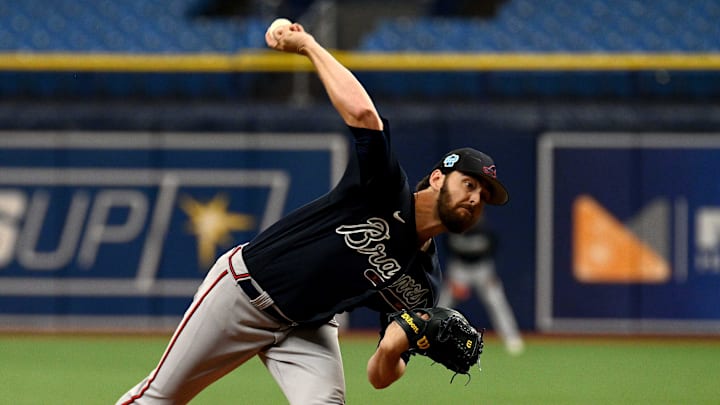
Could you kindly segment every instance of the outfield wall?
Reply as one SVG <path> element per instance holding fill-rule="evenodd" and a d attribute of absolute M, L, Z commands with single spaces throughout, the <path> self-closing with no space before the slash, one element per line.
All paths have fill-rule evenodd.
<path fill-rule="evenodd" d="M 245 240 L 282 214 L 325 191 L 338 177 L 347 152 L 346 130 L 325 100 L 304 105 L 171 101 L 104 102 L 15 100 L 0 103 L 0 284 L 0 317 L 3 327 L 73 327 L 118 326 L 146 328 L 171 327 L 185 308 L 212 256 L 225 246 Z M 445 150 L 467 144 L 489 152 L 496 160 L 499 175 L 512 193 L 508 206 L 487 208 L 489 223 L 499 231 L 498 269 L 521 327 L 526 330 L 592 332 L 720 333 L 720 313 L 713 301 L 720 290 L 719 160 L 720 106 L 709 102 L 573 101 L 546 100 L 477 102 L 400 103 L 390 99 L 377 101 L 382 112 L 392 123 L 393 145 L 411 180 L 418 180 Z M 206 245 L 191 224 L 207 212 L 222 212 L 231 224 Z M 581 246 L 596 254 L 578 254 L 578 235 L 589 226 L 615 225 L 613 237 L 596 236 Z M 588 195 L 596 201 L 588 221 L 578 223 L 574 214 L 579 197 Z M 476 299 L 460 305 L 478 325 L 488 325 L 488 316 Z M 350 317 L 352 327 L 374 327 L 376 315 L 359 310 Z M 602 249 L 637 252 L 621 263 L 602 261 Z M 576 267 L 576 262 L 593 263 L 595 273 L 588 279 Z M 650 260 L 655 275 L 645 275 L 642 264 Z M 602 244 L 607 238 L 625 241 L 618 245 Z"/>

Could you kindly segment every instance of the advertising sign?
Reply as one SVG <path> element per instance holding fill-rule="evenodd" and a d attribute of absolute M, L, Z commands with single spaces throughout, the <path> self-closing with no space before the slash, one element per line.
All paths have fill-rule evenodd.
<path fill-rule="evenodd" d="M 171 324 L 182 314 L 204 275 L 219 254 L 237 244 L 245 242 L 298 205 L 324 194 L 339 180 L 347 162 L 348 145 L 344 136 L 332 134 L 243 134 L 8 132 L 0 134 L 0 317 L 5 325 L 95 325 L 122 320 L 121 327 Z"/>
<path fill-rule="evenodd" d="M 539 142 L 537 253 L 538 257 L 536 321 L 539 329 L 547 331 L 600 332 L 720 333 L 720 155 L 720 136 L 688 134 L 546 133 Z"/>

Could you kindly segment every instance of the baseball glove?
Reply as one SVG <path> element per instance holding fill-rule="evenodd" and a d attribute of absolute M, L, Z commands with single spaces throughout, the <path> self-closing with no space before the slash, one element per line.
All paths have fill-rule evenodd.
<path fill-rule="evenodd" d="M 443 365 L 450 370 L 460 374 L 469 374 L 470 367 L 478 363 L 480 355 L 483 350 L 483 330 L 479 331 L 472 327 L 463 315 L 452 309 L 441 307 L 433 308 L 417 308 L 411 311 L 404 310 L 390 314 L 389 319 L 398 323 L 404 330 L 408 338 L 411 353 L 427 356 L 434 361 Z M 423 319 L 422 315 L 427 315 L 428 319 Z"/>

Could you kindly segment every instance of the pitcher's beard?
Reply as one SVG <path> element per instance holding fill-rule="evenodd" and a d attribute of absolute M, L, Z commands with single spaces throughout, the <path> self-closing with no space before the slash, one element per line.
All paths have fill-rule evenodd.
<path fill-rule="evenodd" d="M 441 221 L 450 233 L 461 233 L 467 230 L 474 225 L 474 223 L 472 215 L 466 216 L 459 214 L 451 205 L 450 195 L 444 183 L 440 190 L 438 205 L 438 214 Z"/>

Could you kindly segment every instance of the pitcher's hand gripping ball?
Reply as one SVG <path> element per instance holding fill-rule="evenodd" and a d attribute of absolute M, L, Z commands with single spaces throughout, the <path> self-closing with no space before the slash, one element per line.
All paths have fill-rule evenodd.
<path fill-rule="evenodd" d="M 272 49 L 283 52 L 303 54 L 303 48 L 310 42 L 314 40 L 312 36 L 306 32 L 301 24 L 293 23 L 289 20 L 284 18 L 278 18 L 273 21 L 268 28 L 265 35 L 266 44 Z"/>
<path fill-rule="evenodd" d="M 276 41 L 278 40 L 276 36 L 275 35 L 275 30 L 278 28 L 285 26 L 291 25 L 292 23 L 291 21 L 285 18 L 277 18 L 271 23 L 266 32 L 266 37 L 268 36 Z"/>
<path fill-rule="evenodd" d="M 403 310 L 389 315 L 390 320 L 398 323 L 406 333 L 410 346 L 411 353 L 423 355 L 444 366 L 455 373 L 464 374 L 469 374 L 470 367 L 478 363 L 480 355 L 483 350 L 483 329 L 479 332 L 472 326 L 462 314 L 452 309 L 441 307 L 434 308 L 417 308 L 411 311 Z M 428 319 L 423 319 L 421 315 L 427 315 Z"/>

